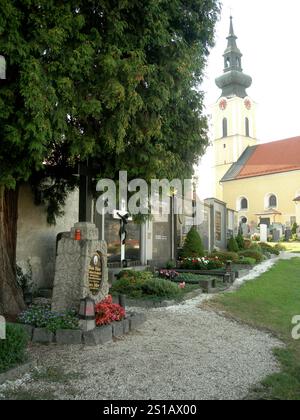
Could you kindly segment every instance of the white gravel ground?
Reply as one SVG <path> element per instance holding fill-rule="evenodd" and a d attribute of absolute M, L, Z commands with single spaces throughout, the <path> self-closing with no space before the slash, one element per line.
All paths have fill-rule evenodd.
<path fill-rule="evenodd" d="M 70 399 L 135 400 L 139 399 L 178 400 L 186 399 L 193 400 L 228 400 L 245 398 L 251 388 L 271 373 L 276 372 L 279 368 L 272 352 L 275 347 L 281 347 L 282 343 L 265 333 L 227 319 L 213 312 L 209 312 L 199 307 L 202 301 L 212 296 L 202 295 L 183 304 L 165 308 L 147 310 L 143 309 L 147 314 L 147 323 L 138 331 L 107 345 L 94 348 L 84 348 L 80 346 L 66 347 L 34 347 L 34 354 L 45 367 L 62 367 L 67 375 L 75 373 L 69 383 L 48 383 L 42 378 L 38 379 L 28 375 L 17 382 L 0 386 L 0 394 L 14 389 L 20 391 L 25 390 L 33 394 L 40 391 L 53 392 L 56 399 Z M 268 269 L 275 263 L 275 259 L 263 264 L 243 279 L 249 281 Z M 241 283 L 240 279 L 233 287 L 239 287 Z"/>

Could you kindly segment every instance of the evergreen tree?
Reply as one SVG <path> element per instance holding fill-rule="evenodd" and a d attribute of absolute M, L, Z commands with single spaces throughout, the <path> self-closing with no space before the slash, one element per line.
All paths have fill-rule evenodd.
<path fill-rule="evenodd" d="M 235 253 L 239 252 L 239 247 L 237 242 L 235 238 L 233 236 L 229 239 L 228 244 L 228 251 L 231 252 L 235 252 Z"/>
<path fill-rule="evenodd" d="M 47 205 L 51 223 L 60 214 L 67 194 L 77 185 L 73 175 L 78 162 L 90 158 L 100 166 L 93 172 L 95 177 L 116 178 L 119 170 L 127 170 L 130 177 L 161 178 L 187 177 L 191 175 L 193 165 L 204 152 L 208 143 L 206 120 L 203 116 L 203 96 L 197 89 L 201 81 L 208 51 L 213 44 L 214 27 L 219 11 L 218 0 L 131 0 L 72 0 L 64 2 L 56 0 L 0 0 L 0 51 L 7 59 L 7 81 L 0 81 L 0 131 L 1 135 L 0 160 L 0 312 L 16 313 L 24 305 L 15 281 L 18 190 L 22 182 L 30 182 L 35 189 L 38 201 Z"/>
<path fill-rule="evenodd" d="M 245 243 L 243 235 L 240 231 L 236 238 L 236 241 L 238 245 L 239 249 L 240 250 L 244 250 L 245 248 Z"/>
<path fill-rule="evenodd" d="M 195 227 L 192 227 L 187 236 L 183 247 L 182 254 L 183 258 L 196 257 L 203 257 L 204 255 L 204 249 L 202 241 L 200 236 Z"/>

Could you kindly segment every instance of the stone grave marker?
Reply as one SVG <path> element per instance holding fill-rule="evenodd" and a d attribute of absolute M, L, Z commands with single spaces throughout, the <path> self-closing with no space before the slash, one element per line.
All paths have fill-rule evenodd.
<path fill-rule="evenodd" d="M 281 235 L 280 236 L 280 231 L 276 229 L 274 229 L 273 232 L 272 237 L 272 241 L 275 242 L 279 242 Z"/>
<path fill-rule="evenodd" d="M 261 224 L 260 227 L 260 241 L 263 242 L 267 242 L 268 238 L 268 226 L 264 224 Z"/>
<path fill-rule="evenodd" d="M 289 241 L 292 237 L 292 233 L 291 229 L 286 229 L 285 234 L 285 241 L 288 242 L 289 242 Z"/>
<path fill-rule="evenodd" d="M 107 256 L 107 242 L 99 240 L 99 232 L 95 225 L 91 223 L 81 222 L 83 223 L 77 223 L 68 235 L 64 234 L 58 243 L 54 286 L 52 304 L 52 310 L 59 312 L 71 309 L 78 311 L 81 299 L 88 297 L 92 298 L 96 304 L 103 300 L 108 294 L 109 290 L 108 279 Z M 79 229 L 81 236 L 80 240 L 75 239 Z"/>

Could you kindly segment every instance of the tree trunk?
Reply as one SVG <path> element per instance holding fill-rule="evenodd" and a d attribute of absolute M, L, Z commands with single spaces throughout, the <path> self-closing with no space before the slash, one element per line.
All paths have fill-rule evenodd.
<path fill-rule="evenodd" d="M 0 186 L 0 312 L 1 314 L 13 316 L 19 314 L 25 307 L 21 289 L 18 286 L 16 280 L 16 255 L 17 233 L 18 205 L 18 189 L 14 190 L 8 190 Z"/>

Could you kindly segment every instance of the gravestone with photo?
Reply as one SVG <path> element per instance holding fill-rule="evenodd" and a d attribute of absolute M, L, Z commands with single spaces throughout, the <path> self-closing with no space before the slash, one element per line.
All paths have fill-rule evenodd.
<path fill-rule="evenodd" d="M 52 304 L 52 310 L 59 312 L 71 309 L 78 311 L 80 304 L 80 300 L 89 297 L 93 299 L 95 303 L 102 301 L 108 294 L 109 290 L 108 279 L 107 256 L 107 246 L 105 241 L 99 241 L 99 232 L 95 225 L 91 223 L 82 222 L 76 224 L 69 234 L 64 234 L 58 243 L 57 252 L 55 277 Z"/>

